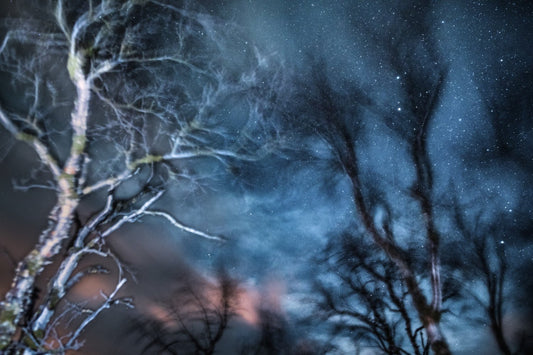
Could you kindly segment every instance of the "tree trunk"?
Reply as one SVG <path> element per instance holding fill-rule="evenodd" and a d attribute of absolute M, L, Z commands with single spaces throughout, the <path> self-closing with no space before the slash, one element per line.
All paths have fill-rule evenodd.
<path fill-rule="evenodd" d="M 352 184 L 352 192 L 358 215 L 360 217 L 364 227 L 370 235 L 376 245 L 380 247 L 397 267 L 401 274 L 418 315 L 418 316 L 427 332 L 429 344 L 436 355 L 450 355 L 451 353 L 447 343 L 440 329 L 439 324 L 440 311 L 436 311 L 428 302 L 419 285 L 413 272 L 404 257 L 401 250 L 393 241 L 381 236 L 371 218 L 366 207 L 364 199 L 360 189 L 360 184 L 357 169 L 355 164 L 356 158 L 353 153 L 349 160 L 345 160 L 344 166 Z M 432 262 L 432 268 L 436 265 Z M 439 271 L 438 269 L 434 270 L 431 271 Z M 440 281 L 438 285 L 440 288 Z"/>
<path fill-rule="evenodd" d="M 25 317 L 26 319 L 31 311 L 31 300 L 34 289 L 37 276 L 41 273 L 44 268 L 59 251 L 61 246 L 61 242 L 69 237 L 70 228 L 72 223 L 74 212 L 78 204 L 78 198 L 71 198 L 69 191 L 63 191 L 60 194 L 56 205 L 50 214 L 49 219 L 50 227 L 45 231 L 41 235 L 39 244 L 18 264 L 13 282 L 11 288 L 6 295 L 5 299 L 0 305 L 0 350 L 6 349 L 9 345 L 13 336 L 16 332 L 18 327 Z"/>
<path fill-rule="evenodd" d="M 445 340 L 442 333 L 440 329 L 439 323 L 432 318 L 426 318 L 424 325 L 428 338 L 431 348 L 436 355 L 451 355 L 451 352 L 446 341 Z"/>
<path fill-rule="evenodd" d="M 0 351 L 6 349 L 10 346 L 13 337 L 25 319 L 29 318 L 32 305 L 31 298 L 35 288 L 36 279 L 43 270 L 60 251 L 62 242 L 70 237 L 70 229 L 72 224 L 74 213 L 79 203 L 77 176 L 81 168 L 81 158 L 86 146 L 86 134 L 90 95 L 90 83 L 83 74 L 84 58 L 83 54 L 75 52 L 73 46 L 69 55 L 69 71 L 72 80 L 75 85 L 77 95 L 74 109 L 71 115 L 70 125 L 72 129 L 72 135 L 70 152 L 61 173 L 57 178 L 57 201 L 49 216 L 49 227 L 41 234 L 37 246 L 18 264 L 12 285 L 5 298 L 0 304 Z"/>

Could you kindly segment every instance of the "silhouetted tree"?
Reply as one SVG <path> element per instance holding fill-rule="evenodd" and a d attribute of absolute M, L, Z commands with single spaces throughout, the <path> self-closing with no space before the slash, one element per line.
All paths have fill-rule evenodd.
<path fill-rule="evenodd" d="M 326 60 L 313 58 L 308 78 L 304 79 L 307 90 L 300 98 L 302 106 L 296 111 L 303 111 L 309 126 L 329 149 L 333 160 L 338 168 L 333 172 L 348 179 L 356 219 L 363 231 L 394 265 L 404 284 L 418 318 L 426 332 L 430 346 L 436 354 L 449 354 L 450 350 L 440 327 L 443 294 L 440 265 L 440 234 L 435 221 L 433 166 L 430 157 L 428 144 L 432 125 L 436 115 L 447 74 L 446 64 L 441 61 L 427 20 L 431 13 L 431 5 L 415 6 L 405 5 L 396 17 L 401 21 L 392 33 L 367 28 L 369 40 L 380 59 L 381 66 L 398 79 L 399 102 L 384 102 L 374 98 L 363 85 L 354 80 L 333 82 L 327 74 L 328 67 Z M 386 199 L 395 197 L 385 192 L 385 188 L 363 166 L 358 142 L 367 139 L 371 140 L 373 132 L 366 123 L 376 118 L 389 129 L 400 150 L 405 151 L 404 169 L 412 170 L 410 186 L 399 186 L 395 188 L 403 191 L 405 209 Z M 425 253 L 421 258 L 426 262 L 425 270 L 415 269 L 409 257 L 406 238 L 398 235 L 397 222 L 403 218 L 408 218 L 421 227 L 409 238 L 423 241 Z M 374 216 L 378 210 L 384 210 L 388 216 L 381 221 Z M 421 282 L 420 273 L 428 276 L 429 285 Z M 300 121 L 305 117 L 300 114 Z"/>
<path fill-rule="evenodd" d="M 282 315 L 266 307 L 260 307 L 259 312 L 259 319 L 260 335 L 257 344 L 250 346 L 246 352 L 252 354 L 261 355 L 290 354 L 288 334 L 288 326 L 286 321 Z"/>
<path fill-rule="evenodd" d="M 326 267 L 326 271 L 317 287 L 322 298 L 318 305 L 325 317 L 334 323 L 333 334 L 341 333 L 366 346 L 375 347 L 388 354 L 429 354 L 429 346 L 422 327 L 416 318 L 408 299 L 408 292 L 395 265 L 384 255 L 382 250 L 368 242 L 362 235 L 357 236 L 347 234 L 332 240 L 326 249 L 322 262 Z"/>
<path fill-rule="evenodd" d="M 162 302 L 161 306 L 165 313 L 163 319 L 155 319 L 139 320 L 135 322 L 140 326 L 141 336 L 149 341 L 143 349 L 143 352 L 152 351 L 159 353 L 169 353 L 176 354 L 185 353 L 209 355 L 215 353 L 217 346 L 228 328 L 230 320 L 236 315 L 239 298 L 238 282 L 230 277 L 225 272 L 221 272 L 214 283 L 201 282 L 197 281 L 187 283 L 179 287 L 173 294 L 172 298 Z"/>
<path fill-rule="evenodd" d="M 432 94 L 425 96 L 424 101 L 413 105 L 412 119 L 405 118 L 405 114 L 399 114 L 407 125 L 412 126 L 411 132 L 405 138 L 409 144 L 409 155 L 416 174 L 409 193 L 419 208 L 419 217 L 424 226 L 423 234 L 426 240 L 428 265 L 427 270 L 430 276 L 431 302 L 427 300 L 423 287 L 419 282 L 417 272 L 412 266 L 408 256 L 407 250 L 395 236 L 395 231 L 392 219 L 386 219 L 383 225 L 378 224 L 374 218 L 373 211 L 385 202 L 374 200 L 368 186 L 364 186 L 361 177 L 362 173 L 356 151 L 357 127 L 360 123 L 360 112 L 347 112 L 341 105 L 334 88 L 330 87 L 318 64 L 314 69 L 317 76 L 315 80 L 317 85 L 313 102 L 310 106 L 318 110 L 313 113 L 317 119 L 317 131 L 329 145 L 336 161 L 342 167 L 342 172 L 350 180 L 353 199 L 358 218 L 366 233 L 395 265 L 408 291 L 419 318 L 427 332 L 429 341 L 434 351 L 439 354 L 448 354 L 449 350 L 439 326 L 442 302 L 442 288 L 440 272 L 440 258 L 439 253 L 440 235 L 434 222 L 432 200 L 432 169 L 428 154 L 427 141 L 431 118 L 434 114 L 443 83 L 444 77 L 440 75 L 436 77 L 435 87 L 426 89 Z M 425 107 L 420 111 L 418 107 Z"/>
<path fill-rule="evenodd" d="M 505 308 L 511 304 L 512 297 L 506 287 L 509 270 L 509 262 L 502 234 L 502 226 L 488 225 L 483 220 L 482 214 L 477 214 L 473 217 L 467 218 L 460 205 L 456 204 L 454 210 L 454 218 L 455 224 L 462 239 L 460 252 L 455 251 L 452 259 L 457 266 L 461 275 L 463 275 L 461 292 L 464 299 L 473 299 L 482 309 L 482 315 L 474 318 L 480 324 L 489 324 L 492 335 L 501 353 L 506 355 L 522 353 L 523 344 L 517 344 L 515 351 L 513 353 L 509 342 L 505 335 L 505 326 L 503 320 L 505 313 Z M 526 339 L 522 338 L 522 342 Z"/>
<path fill-rule="evenodd" d="M 320 355 L 330 353 L 334 348 L 332 345 L 316 339 L 310 338 L 308 333 L 302 330 L 306 326 L 305 322 L 298 322 L 295 324 L 291 324 L 278 305 L 274 305 L 266 299 L 263 300 L 256 310 L 258 318 L 257 323 L 254 328 L 256 334 L 250 339 L 243 341 L 240 351 L 241 355 L 272 355 L 276 354 L 285 355 Z"/>

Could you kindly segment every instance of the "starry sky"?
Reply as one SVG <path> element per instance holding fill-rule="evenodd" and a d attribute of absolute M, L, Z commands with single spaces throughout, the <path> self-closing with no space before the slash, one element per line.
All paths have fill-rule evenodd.
<path fill-rule="evenodd" d="M 397 235 L 408 245 L 424 244 L 415 234 L 420 221 L 406 193 L 415 175 L 406 144 L 409 98 L 405 91 L 409 74 L 398 67 L 432 79 L 438 69 L 446 72 L 439 102 L 429 128 L 428 149 L 434 176 L 433 200 L 438 227 L 443 236 L 443 263 L 468 266 L 468 260 L 459 260 L 456 252 L 464 242 L 451 220 L 450 204 L 460 205 L 468 222 L 478 221 L 487 230 L 499 230 L 491 235 L 490 242 L 504 249 L 510 264 L 505 292 L 508 296 L 505 319 L 511 340 L 521 330 L 533 326 L 527 322 L 533 308 L 528 296 L 533 289 L 533 280 L 528 272 L 533 265 L 533 88 L 531 84 L 533 77 L 533 6 L 527 1 L 324 1 L 240 0 L 215 2 L 204 0 L 194 4 L 199 10 L 237 27 L 243 35 L 235 44 L 234 52 L 256 50 L 277 63 L 284 76 L 277 89 L 280 101 L 273 114 L 286 145 L 258 162 L 237 163 L 233 169 L 216 168 L 216 176 L 200 189 L 173 187 L 161 202 L 165 209 L 199 229 L 225 236 L 225 243 L 202 240 L 175 230 L 158 220 L 147 219 L 118 231 L 108 242 L 136 273 L 137 282 L 128 283 L 124 293 L 134 295 L 140 313 L 154 316 L 153 306 L 185 278 L 211 280 L 220 266 L 241 282 L 245 294 L 242 309 L 221 346 L 221 353 L 230 353 L 241 340 L 235 333 L 253 333 L 259 307 L 265 304 L 283 315 L 294 343 L 302 339 L 330 340 L 327 323 L 314 318 L 317 276 L 324 272 L 317 260 L 329 240 L 358 225 L 348 179 L 334 162 L 334 156 L 314 122 L 320 114 L 314 95 L 318 84 L 326 82 L 335 94 L 335 105 L 342 107 L 343 119 L 353 135 L 365 186 L 385 197 L 396 217 Z M 0 238 L 8 253 L 0 259 L 2 294 L 7 289 L 12 273 L 12 259 L 18 260 L 28 250 L 45 224 L 47 213 L 54 200 L 48 190 L 16 190 L 13 185 L 29 177 L 35 158 L 26 147 L 10 142 L 5 131 L 0 129 Z M 460 316 L 460 308 L 472 301 L 465 300 L 451 304 L 452 311 L 442 321 L 451 349 L 458 354 L 470 354 L 481 347 L 488 354 L 497 353 L 487 327 L 480 327 Z M 87 332 L 87 352 L 110 353 L 108 334 L 113 331 L 122 348 L 135 353 L 134 334 L 124 335 L 131 316 L 124 310 L 110 311 Z M 359 105 L 357 96 L 362 92 L 373 105 L 390 114 L 391 121 Z M 82 298 L 104 282 L 91 279 L 74 291 L 73 299 Z M 348 338 L 334 339 L 339 354 L 354 352 L 354 345 Z M 1 82 L 0 104 L 14 101 L 6 84 Z M 377 219 L 382 212 L 378 205 L 373 211 Z M 232 119 L 229 111 L 221 120 Z M 6 2 L 1 6 L 15 12 Z M 391 45 L 400 50 L 391 54 Z"/>

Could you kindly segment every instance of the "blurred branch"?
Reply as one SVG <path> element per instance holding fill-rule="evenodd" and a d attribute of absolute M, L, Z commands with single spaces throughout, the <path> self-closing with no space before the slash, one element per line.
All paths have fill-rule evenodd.
<path fill-rule="evenodd" d="M 474 280 L 480 279 L 483 286 L 481 295 L 472 288 L 465 286 L 463 292 L 476 301 L 484 310 L 484 317 L 477 320 L 485 324 L 488 318 L 492 334 L 502 354 L 511 355 L 513 353 L 505 336 L 503 319 L 504 315 L 504 306 L 510 301 L 505 293 L 506 280 L 508 271 L 508 264 L 504 243 L 496 241 L 497 228 L 490 226 L 482 230 L 481 215 L 477 215 L 469 220 L 462 210 L 463 206 L 455 199 L 453 207 L 453 218 L 458 231 L 466 242 L 465 249 L 471 262 L 463 272 L 465 282 L 469 282 L 470 274 L 474 275 Z"/>
<path fill-rule="evenodd" d="M 155 351 L 166 351 L 173 353 L 188 351 L 199 354 L 210 355 L 215 353 L 218 344 L 227 330 L 230 320 L 235 316 L 238 300 L 239 291 L 237 281 L 229 277 L 223 270 L 218 276 L 214 284 L 197 281 L 190 281 L 176 290 L 171 299 L 162 302 L 162 306 L 166 313 L 164 320 L 160 321 L 147 318 L 137 321 L 137 325 L 142 337 L 149 340 L 143 351 L 151 349 Z"/>
<path fill-rule="evenodd" d="M 412 327 L 415 320 L 411 318 L 411 311 L 407 297 L 408 293 L 402 283 L 402 279 L 392 262 L 385 257 L 382 252 L 366 242 L 362 236 L 343 235 L 338 239 L 332 239 L 324 252 L 323 262 L 327 270 L 323 282 L 319 283 L 318 290 L 324 300 L 319 303 L 319 307 L 332 322 L 336 324 L 334 331 L 348 332 L 356 339 L 360 338 L 368 340 L 370 346 L 376 346 L 387 354 L 423 354 L 428 351 L 423 339 L 418 339 L 418 334 L 423 327 L 413 331 Z M 403 340 L 406 335 L 411 348 L 406 348 Z M 338 280 L 334 282 L 331 278 Z"/>

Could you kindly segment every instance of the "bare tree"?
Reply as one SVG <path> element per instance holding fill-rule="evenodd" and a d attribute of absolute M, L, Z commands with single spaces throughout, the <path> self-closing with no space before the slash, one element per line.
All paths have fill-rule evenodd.
<path fill-rule="evenodd" d="M 321 263 L 325 265 L 327 272 L 318 286 L 322 299 L 318 305 L 325 317 L 334 323 L 333 334 L 344 333 L 355 341 L 370 347 L 375 347 L 388 354 L 409 354 L 424 355 L 429 353 L 429 344 L 425 336 L 423 327 L 413 316 L 413 311 L 408 300 L 408 292 L 395 265 L 384 255 L 382 250 L 365 240 L 364 236 L 345 235 L 331 241 L 325 251 L 325 255 Z"/>
<path fill-rule="evenodd" d="M 439 325 L 441 313 L 443 291 L 440 277 L 440 258 L 439 253 L 440 235 L 434 221 L 432 199 L 433 180 L 427 145 L 430 123 L 435 113 L 444 81 L 444 73 L 438 73 L 432 78 L 422 77 L 416 72 L 407 72 L 409 86 L 406 93 L 408 107 L 397 113 L 398 120 L 393 119 L 394 113 L 373 103 L 364 92 L 356 88 L 346 97 L 332 88 L 323 72 L 323 65 L 318 64 L 313 67 L 316 86 L 312 92 L 311 105 L 315 110 L 313 114 L 315 129 L 321 138 L 330 148 L 335 161 L 349 181 L 357 219 L 364 229 L 364 233 L 380 248 L 395 265 L 407 289 L 419 318 L 426 330 L 432 349 L 438 354 L 449 354 L 449 349 Z M 430 278 L 431 301 L 427 300 L 424 288 L 419 281 L 418 274 L 408 257 L 407 249 L 395 235 L 394 217 L 390 215 L 382 223 L 374 218 L 374 212 L 378 208 L 383 208 L 389 212 L 388 204 L 379 194 L 371 191 L 377 187 L 364 184 L 357 149 L 356 142 L 362 122 L 363 112 L 367 107 L 375 113 L 379 113 L 384 120 L 394 123 L 408 145 L 408 151 L 415 176 L 408 194 L 418 206 L 418 216 L 423 225 L 422 234 L 427 245 L 427 268 Z M 343 107 L 341 103 L 347 100 L 358 102 L 355 109 Z M 413 93 L 419 90 L 425 94 L 420 96 Z"/>
<path fill-rule="evenodd" d="M 497 236 L 502 234 L 497 226 L 487 226 L 483 223 L 481 214 L 477 214 L 472 220 L 468 219 L 457 203 L 454 210 L 454 220 L 463 242 L 462 252 L 455 256 L 469 261 L 468 265 L 462 265 L 463 284 L 462 293 L 466 299 L 473 299 L 482 309 L 483 316 L 474 318 L 479 323 L 484 324 L 489 323 L 492 335 L 501 353 L 508 355 L 521 353 L 523 344 L 519 344 L 515 352 L 511 351 L 511 346 L 505 335 L 503 318 L 505 313 L 505 309 L 511 302 L 512 298 L 507 294 L 506 285 L 509 272 L 509 265 L 505 248 L 505 241 Z"/>
<path fill-rule="evenodd" d="M 266 292 L 263 296 L 256 308 L 257 320 L 253 328 L 253 334 L 242 342 L 239 353 L 243 355 L 273 355 L 277 354 L 284 355 L 296 355 L 329 354 L 337 348 L 324 341 L 314 338 L 311 330 L 314 325 L 306 319 L 292 320 L 289 315 L 285 314 L 278 301 Z"/>
<path fill-rule="evenodd" d="M 121 272 L 123 267 L 106 245 L 106 238 L 127 223 L 133 223 L 142 218 L 161 218 L 179 230 L 210 240 L 221 241 L 223 237 L 196 229 L 156 206 L 171 184 L 187 188 L 214 174 L 214 163 L 228 168 L 234 160 L 254 161 L 272 150 L 270 137 L 277 132 L 262 119 L 272 113 L 267 104 L 275 97 L 274 88 L 280 85 L 280 67 L 239 38 L 237 28 L 178 2 L 164 1 L 70 1 L 59 0 L 40 3 L 33 17 L 14 19 L 5 22 L 8 26 L 0 43 L 0 71 L 10 84 L 10 98 L 0 97 L 0 124 L 17 142 L 29 144 L 46 175 L 45 180 L 32 183 L 26 188 L 46 187 L 51 190 L 56 201 L 48 216 L 48 225 L 35 245 L 18 264 L 11 287 L 0 304 L 0 351 L 51 351 L 50 334 L 59 305 L 69 290 L 89 271 L 76 271 L 81 259 L 90 254 L 113 258 Z M 120 272 L 114 290 L 102 296 L 104 300 L 100 308 L 91 311 L 78 328 L 54 347 L 59 351 L 80 348 L 79 334 L 102 311 L 120 300 L 118 295 L 127 278 Z M 40 275 L 50 267 L 57 267 L 38 304 L 34 306 L 32 300 Z M 93 213 L 88 217 L 80 212 L 83 205 Z M 30 342 L 16 341 L 20 338 L 30 338 Z M 59 266 L 51 262 L 59 257 Z"/>
<path fill-rule="evenodd" d="M 291 342 L 290 342 L 288 325 L 286 320 L 283 315 L 276 311 L 265 305 L 261 305 L 258 310 L 259 322 L 259 336 L 251 342 L 246 342 L 241 350 L 241 354 L 269 355 L 280 354 L 290 354 L 294 353 Z"/>
<path fill-rule="evenodd" d="M 136 318 L 133 330 L 136 335 L 140 333 L 139 342 L 146 342 L 142 349 L 143 353 L 148 352 L 178 354 L 185 353 L 204 354 L 225 353 L 229 352 L 260 355 L 265 354 L 324 354 L 332 348 L 306 338 L 295 340 L 294 335 L 285 316 L 264 302 L 256 309 L 258 319 L 256 325 L 252 326 L 239 323 L 239 311 L 242 307 L 241 296 L 243 291 L 236 280 L 227 275 L 225 271 L 220 271 L 215 281 L 188 280 L 177 288 L 172 297 L 159 303 L 160 311 Z M 229 330 L 231 334 L 226 338 L 239 337 L 231 343 L 226 342 L 225 348 L 219 345 Z"/>
<path fill-rule="evenodd" d="M 217 346 L 228 328 L 230 320 L 235 316 L 238 307 L 239 289 L 237 281 L 229 277 L 225 272 L 220 272 L 214 284 L 198 282 L 188 282 L 179 287 L 174 293 L 171 299 L 165 301 L 161 304 L 165 312 L 165 319 L 147 320 L 136 321 L 140 326 L 142 337 L 148 339 L 148 343 L 142 351 L 155 350 L 159 353 L 164 352 L 175 354 L 184 352 L 207 355 L 215 353 Z"/>
<path fill-rule="evenodd" d="M 427 18 L 432 11 L 429 5 L 420 6 L 414 9 L 406 5 L 397 16 L 399 22 L 411 17 L 394 28 L 398 33 L 379 32 L 367 29 L 368 42 L 373 44 L 381 67 L 398 80 L 399 98 L 397 102 L 383 102 L 382 98 L 373 97 L 372 92 L 357 80 L 334 83 L 327 74 L 327 60 L 314 59 L 309 74 L 310 78 L 305 78 L 307 90 L 302 106 L 313 131 L 329 149 L 337 168 L 334 172 L 349 180 L 356 221 L 363 227 L 366 236 L 387 255 L 401 276 L 417 315 L 426 332 L 430 346 L 436 354 L 449 354 L 450 350 L 440 326 L 443 294 L 440 265 L 440 234 L 435 221 L 433 166 L 430 157 L 428 143 L 432 126 L 439 104 L 447 73 L 446 64 L 442 62 L 431 38 L 431 31 L 427 24 Z M 365 124 L 377 117 L 399 144 L 398 149 L 406 151 L 405 168 L 414 172 L 409 186 L 394 186 L 403 191 L 408 209 L 399 208 L 390 202 L 383 186 L 371 177 L 373 173 L 365 171 L 357 141 L 372 138 L 372 132 Z M 416 270 L 409 257 L 405 239 L 398 236 L 397 221 L 403 218 L 409 218 L 421 228 L 413 233 L 411 239 L 422 240 L 426 250 L 424 270 Z M 384 210 L 388 216 L 381 221 L 375 218 L 376 210 Z M 429 285 L 420 281 L 420 272 L 428 276 Z M 305 107 L 312 107 L 312 111 L 305 111 Z"/>

